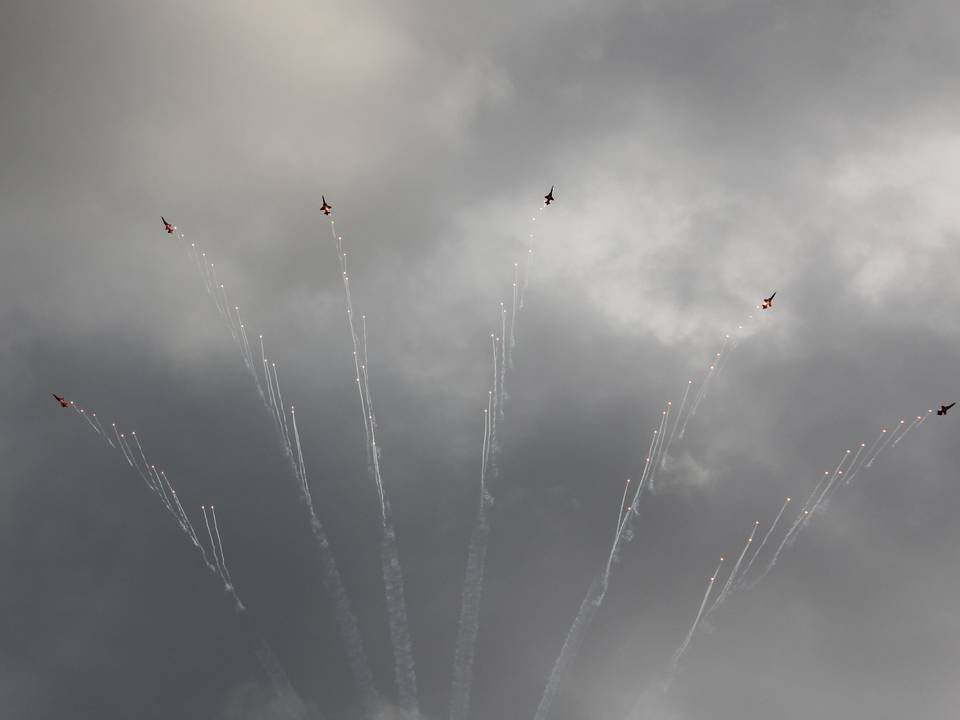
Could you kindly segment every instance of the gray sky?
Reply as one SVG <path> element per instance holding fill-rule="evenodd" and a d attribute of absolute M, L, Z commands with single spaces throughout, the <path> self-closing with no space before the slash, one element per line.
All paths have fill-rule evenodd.
<path fill-rule="evenodd" d="M 361 718 L 307 523 L 267 414 L 181 243 L 161 232 L 160 213 L 205 247 L 253 333 L 263 333 L 297 413 L 317 511 L 328 531 L 381 692 L 396 697 L 379 559 L 376 493 L 368 479 L 337 260 L 318 196 L 330 199 L 347 248 L 356 311 L 366 313 L 384 480 L 394 508 L 424 718 L 446 718 L 466 548 L 474 513 L 490 362 L 489 340 L 543 193 L 555 183 L 557 200 L 538 221 L 535 258 L 507 388 L 477 655 L 472 718 L 530 719 L 577 607 L 605 558 L 625 477 L 637 477 L 664 404 L 702 375 L 721 342 L 769 291 L 778 290 L 775 308 L 744 332 L 652 493 L 644 498 L 634 540 L 623 549 L 606 600 L 552 709 L 555 720 L 622 720 L 640 697 L 643 719 L 954 717 L 959 698 L 957 419 L 933 417 L 833 498 L 760 586 L 732 597 L 696 635 L 667 694 L 659 689 L 720 555 L 736 556 L 755 519 L 764 531 L 788 494 L 799 503 L 847 449 L 939 403 L 957 400 L 959 238 L 956 7 L 951 3 L 622 2 L 442 3 L 130 3 L 89 1 L 7 3 L 0 26 L 0 392 L 6 411 L 0 421 L 0 700 L 8 718 L 281 718 L 246 629 L 175 524 L 118 455 L 48 397 L 55 390 L 138 433 L 198 523 L 200 504 L 216 503 L 230 569 L 257 632 L 270 644 L 300 696 L 328 718 Z"/>

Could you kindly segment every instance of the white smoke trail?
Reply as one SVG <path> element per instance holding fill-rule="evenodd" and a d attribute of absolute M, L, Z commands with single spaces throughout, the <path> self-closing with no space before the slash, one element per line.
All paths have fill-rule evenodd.
<path fill-rule="evenodd" d="M 378 701 L 378 696 L 363 645 L 357 620 L 354 614 L 333 554 L 321 523 L 314 509 L 301 448 L 295 410 L 291 406 L 291 417 L 302 483 L 301 499 L 307 511 L 312 533 L 320 551 L 322 579 L 326 593 L 332 602 L 339 636 L 347 656 L 348 662 L 355 685 L 361 693 L 367 715 L 372 714 Z"/>
<path fill-rule="evenodd" d="M 574 661 L 593 619 L 603 602 L 608 588 L 614 562 L 621 542 L 632 537 L 631 520 L 636 516 L 644 482 L 643 477 L 638 484 L 630 504 L 630 508 L 625 514 L 621 511 L 618 521 L 618 527 L 603 571 L 590 585 L 571 626 L 552 669 L 535 715 L 535 720 L 546 720 L 561 683 L 565 677 L 568 669 Z M 647 458 L 645 469 L 651 465 L 652 455 Z M 625 489 L 620 508 L 624 506 L 627 493 Z M 657 438 L 656 432 L 650 446 L 652 450 Z M 664 423 L 661 419 L 661 432 Z"/>
<path fill-rule="evenodd" d="M 858 459 L 862 455 L 865 444 L 861 443 L 846 469 L 840 472 L 840 475 L 845 477 L 844 485 L 846 485 L 849 481 L 848 477 L 852 469 L 856 467 Z M 820 505 L 825 508 L 840 485 L 839 481 L 831 486 L 825 496 L 821 501 Z"/>
<path fill-rule="evenodd" d="M 226 564 L 222 541 L 215 511 L 215 506 L 211 505 L 210 507 L 214 530 L 217 542 L 217 546 L 221 563 L 227 584 L 232 588 L 233 584 L 227 564 Z"/>
<path fill-rule="evenodd" d="M 234 306 L 236 317 L 235 322 L 227 309 L 230 304 L 222 303 L 217 289 L 225 290 L 217 280 L 211 262 L 207 269 L 206 253 L 199 253 L 195 243 L 190 243 L 190 252 L 196 263 L 208 294 L 217 306 L 240 350 L 241 357 L 253 381 L 265 409 L 273 418 L 285 457 L 299 489 L 299 496 L 306 510 L 310 527 L 320 555 L 322 581 L 326 592 L 332 603 L 339 636 L 345 650 L 354 682 L 361 695 L 368 716 L 372 714 L 378 698 L 360 634 L 358 623 L 347 594 L 331 547 L 322 524 L 314 509 L 306 474 L 299 437 L 295 455 L 291 442 L 275 363 L 271 366 L 267 360 L 263 335 L 259 335 L 263 378 L 269 392 L 265 391 L 259 375 L 255 369 L 256 365 L 238 306 Z M 363 403 L 359 369 L 357 373 L 357 386 Z M 291 407 L 291 422 L 296 422 Z M 181 239 L 185 241 L 182 234 L 178 232 Z"/>
<path fill-rule="evenodd" d="M 507 313 L 504 304 L 500 303 L 500 318 L 499 359 L 496 334 L 491 334 L 493 361 L 493 379 L 484 416 L 484 435 L 481 459 L 480 488 L 480 504 L 468 547 L 467 561 L 454 659 L 450 712 L 450 720 L 464 720 L 468 717 L 476 639 L 479 631 L 479 615 L 486 556 L 490 532 L 486 509 L 493 499 L 487 488 L 487 481 L 498 476 L 496 459 L 499 448 L 496 421 L 504 419 L 506 394 L 505 390 L 506 370 L 513 367 L 513 351 L 516 346 L 516 327 L 519 315 L 524 306 L 524 298 L 533 257 L 533 233 L 531 228 L 525 266 L 523 284 L 519 283 L 519 263 L 514 263 L 509 333 L 506 322 Z M 532 219 L 532 224 L 542 213 L 543 206 Z"/>
<path fill-rule="evenodd" d="M 671 664 L 671 675 L 675 672 L 683 655 L 687 649 L 697 628 L 702 617 L 718 574 L 725 559 L 721 558 L 717 568 L 711 577 L 708 583 L 707 588 L 697 614 L 683 642 L 674 654 Z"/>
<path fill-rule="evenodd" d="M 706 396 L 710 386 L 711 380 L 715 377 L 717 365 L 722 357 L 729 341 L 729 335 L 725 335 L 720 349 L 715 355 L 709 367 L 706 375 L 691 406 L 687 420 L 695 416 L 698 409 L 701 403 Z M 684 433 L 681 430 L 681 439 Z M 685 421 L 684 427 L 687 425 Z"/>
<path fill-rule="evenodd" d="M 217 544 L 214 540 L 206 508 L 206 506 L 201 506 L 202 511 L 209 540 L 211 545 L 217 572 L 225 586 L 229 586 L 225 575 L 223 569 L 219 555 Z"/>
<path fill-rule="evenodd" d="M 872 467 L 874 461 L 882 452 L 885 449 L 896 432 L 898 428 L 894 428 L 894 430 L 888 433 L 884 430 L 885 438 L 873 454 L 865 463 L 864 467 L 868 469 Z"/>
<path fill-rule="evenodd" d="M 476 521 L 472 530 L 467 555 L 467 561 L 453 665 L 450 714 L 450 720 L 466 720 L 469 711 L 476 641 L 479 631 L 479 617 L 482 594 L 485 565 L 490 529 L 485 510 L 491 499 L 485 488 L 485 479 L 481 476 L 481 497 Z M 484 452 L 487 452 L 487 436 L 489 428 L 489 412 L 484 413 Z"/>
<path fill-rule="evenodd" d="M 741 565 L 750 547 L 757 529 L 760 521 L 756 521 L 748 537 L 741 553 L 716 599 L 705 615 L 710 616 L 726 599 L 730 592 L 737 577 Z"/>
<path fill-rule="evenodd" d="M 923 416 L 915 416 L 917 417 L 913 420 L 900 437 L 899 437 L 892 443 L 892 447 L 896 447 L 896 446 L 913 428 L 917 426 L 922 422 Z"/>
<path fill-rule="evenodd" d="M 848 449 L 833 473 L 825 487 L 811 508 L 807 521 L 804 523 L 809 522 L 809 518 L 819 509 L 833 487 L 838 478 L 843 474 L 842 466 L 850 456 L 851 450 Z"/>
<path fill-rule="evenodd" d="M 122 453 L 130 466 L 133 467 L 134 465 L 131 458 L 128 454 L 123 444 L 116 426 L 116 423 L 112 423 L 112 428 L 114 432 L 117 442 L 117 447 L 119 447 Z"/>
<path fill-rule="evenodd" d="M 379 459 L 380 452 L 376 442 L 376 421 L 372 403 L 367 365 L 364 351 L 364 363 L 360 363 L 359 342 L 353 318 L 354 313 L 349 278 L 346 268 L 346 254 L 343 249 L 341 236 L 337 235 L 333 219 L 330 221 L 331 233 L 336 242 L 343 280 L 347 320 L 353 346 L 355 366 L 363 416 L 368 439 L 368 461 L 372 466 L 372 474 L 380 499 L 382 532 L 381 539 L 381 557 L 388 614 L 388 623 L 394 652 L 395 672 L 400 707 L 413 717 L 419 717 L 415 665 L 406 608 L 402 574 L 394 528 L 382 481 Z"/>
<path fill-rule="evenodd" d="M 686 405 L 688 397 L 693 381 L 689 380 L 682 397 L 681 403 L 678 410 L 674 424 L 666 443 L 662 459 L 662 469 L 664 469 L 669 456 L 669 450 L 676 436 L 682 415 Z"/>
<path fill-rule="evenodd" d="M 655 490 L 653 485 L 658 469 L 657 461 L 660 455 L 660 450 L 663 445 L 665 430 L 667 423 L 667 409 L 662 412 L 660 424 L 654 434 L 654 441 L 649 458 L 649 463 L 645 468 L 646 472 L 641 478 L 641 488 L 644 484 Z"/>
<path fill-rule="evenodd" d="M 741 575 L 741 579 L 737 584 L 746 578 L 753 564 L 777 526 L 788 505 L 791 501 L 791 497 L 787 497 L 785 501 L 770 527 L 748 562 L 746 567 Z"/>
<path fill-rule="evenodd" d="M 597 577 L 591 584 L 580 606 L 555 662 L 535 714 L 535 720 L 546 720 L 561 683 L 581 646 L 594 617 L 602 604 L 607 589 L 601 577 Z"/>
<path fill-rule="evenodd" d="M 507 364 L 509 368 L 513 369 L 513 363 L 512 352 L 516 345 L 516 338 L 515 331 L 517 319 L 518 302 L 519 264 L 514 262 L 514 273 L 512 287 L 511 322 L 510 323 L 510 339 L 508 347 Z"/>
<path fill-rule="evenodd" d="M 686 429 L 689 422 L 695 415 L 698 409 L 700 403 L 703 399 L 710 382 L 715 372 L 716 360 L 721 354 L 726 344 L 727 340 L 725 339 L 719 352 L 715 355 L 713 360 L 709 366 L 706 374 L 689 408 L 686 416 L 681 424 L 679 434 L 676 436 L 680 439 L 684 438 Z"/>
<path fill-rule="evenodd" d="M 96 413 L 92 413 L 92 417 L 99 430 L 101 435 L 106 442 L 113 448 L 115 447 L 107 432 L 100 421 L 97 417 Z"/>
<path fill-rule="evenodd" d="M 878 444 L 886 435 L 886 429 L 884 428 L 871 445 L 869 449 L 865 452 L 859 466 L 853 469 L 852 472 L 848 473 L 845 480 L 845 484 L 849 484 L 853 479 L 862 469 L 868 458 Z"/>
<path fill-rule="evenodd" d="M 752 587 L 759 583 L 774 567 L 782 551 L 794 534 L 797 529 L 808 515 L 811 504 L 824 484 L 827 482 L 829 475 L 827 472 L 821 479 L 808 497 L 794 522 L 788 530 L 773 555 L 767 566 L 761 574 L 751 585 Z"/>

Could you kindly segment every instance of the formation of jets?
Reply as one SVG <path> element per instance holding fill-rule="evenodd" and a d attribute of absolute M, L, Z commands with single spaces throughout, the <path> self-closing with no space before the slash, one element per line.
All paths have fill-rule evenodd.
<path fill-rule="evenodd" d="M 763 299 L 759 309 L 767 310 L 772 308 L 776 292 L 774 292 L 768 297 Z M 332 214 L 332 205 L 327 202 L 325 196 L 321 195 L 322 204 L 321 211 L 326 217 Z M 161 217 L 166 234 L 172 234 L 176 231 L 176 227 L 162 216 Z M 550 189 L 544 197 L 545 205 L 549 206 L 555 199 L 553 195 L 554 191 L 554 185 Z M 948 412 L 956 403 L 955 402 L 948 405 L 942 405 L 936 414 L 939 416 L 945 416 Z M 71 405 L 66 399 L 54 393 L 53 396 L 62 408 L 67 408 Z"/>

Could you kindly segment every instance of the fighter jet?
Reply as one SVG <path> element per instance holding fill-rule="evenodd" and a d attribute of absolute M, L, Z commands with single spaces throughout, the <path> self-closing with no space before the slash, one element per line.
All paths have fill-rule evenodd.
<path fill-rule="evenodd" d="M 322 198 L 322 205 L 321 210 L 323 214 L 329 216 L 332 210 L 332 206 L 326 202 L 324 195 Z"/>
<path fill-rule="evenodd" d="M 935 413 L 939 416 L 945 416 L 950 409 L 957 403 L 955 402 L 948 405 L 941 405 L 940 409 Z"/>
<path fill-rule="evenodd" d="M 175 226 L 170 223 L 162 216 L 161 217 L 163 223 L 165 231 L 169 234 L 173 234 L 176 230 Z"/>
<path fill-rule="evenodd" d="M 555 186 L 551 186 L 550 191 L 544 196 L 545 200 L 545 205 L 547 206 L 554 201 L 553 192 Z"/>
<path fill-rule="evenodd" d="M 53 396 L 62 408 L 69 408 L 70 404 L 65 398 L 58 395 L 54 393 L 52 393 Z"/>
<path fill-rule="evenodd" d="M 775 291 L 770 297 L 763 299 L 762 303 L 760 307 L 764 310 L 772 308 L 773 300 L 776 294 Z"/>

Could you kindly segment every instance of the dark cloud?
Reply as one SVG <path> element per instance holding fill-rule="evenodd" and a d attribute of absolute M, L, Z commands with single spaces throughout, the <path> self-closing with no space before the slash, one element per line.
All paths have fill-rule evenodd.
<path fill-rule="evenodd" d="M 727 333 L 737 345 L 642 507 L 633 541 L 623 549 L 605 602 L 550 717 L 623 719 L 633 707 L 648 718 L 950 717 L 956 702 L 953 555 L 958 543 L 954 418 L 932 418 L 831 500 L 760 586 L 732 596 L 697 634 L 668 693 L 661 692 L 670 657 L 688 629 L 718 555 L 735 556 L 756 519 L 764 530 L 788 494 L 799 504 L 844 451 L 957 396 L 957 176 L 955 8 L 951 4 L 722 2 L 568 3 L 322 5 L 45 3 L 7 7 L 0 33 L 0 218 L 0 359 L 4 368 L 0 498 L 0 695 L 10 718 L 281 718 L 290 712 L 256 662 L 257 637 L 266 639 L 307 708 L 332 719 L 361 717 L 305 514 L 267 414 L 183 246 L 160 230 L 161 212 L 208 252 L 254 337 L 262 332 L 297 415 L 317 510 L 332 543 L 383 700 L 382 717 L 398 716 L 377 538 L 376 493 L 368 479 L 336 253 L 317 199 L 326 194 L 345 240 L 357 311 L 366 314 L 384 477 L 395 513 L 424 717 L 445 717 L 466 550 L 477 497 L 483 416 L 491 372 L 489 340 L 532 231 L 536 250 L 507 388 L 474 686 L 473 718 L 531 717 L 575 611 L 608 552 L 624 479 L 638 477 L 665 402 L 678 403 L 688 378 L 698 381 Z M 137 432 L 197 522 L 200 504 L 216 503 L 228 560 L 248 616 L 238 615 L 191 545 L 119 455 L 48 396 L 54 390 Z M 554 183 L 558 202 L 533 222 L 540 196 Z M 760 315 L 754 303 L 776 289 L 776 308 Z"/>

